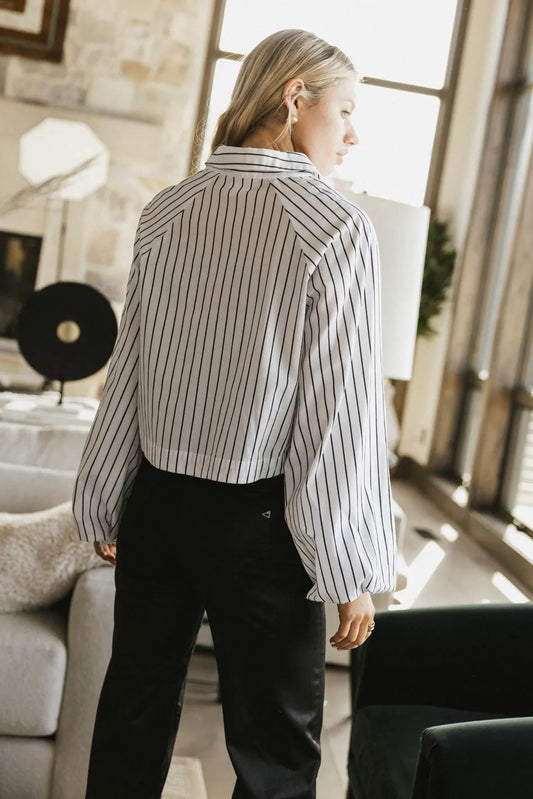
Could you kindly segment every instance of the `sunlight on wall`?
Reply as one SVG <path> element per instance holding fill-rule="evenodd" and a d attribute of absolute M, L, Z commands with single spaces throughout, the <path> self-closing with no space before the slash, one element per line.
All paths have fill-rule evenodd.
<path fill-rule="evenodd" d="M 504 535 L 504 541 L 517 551 L 531 563 L 533 564 L 533 539 L 526 533 L 518 530 L 510 523 L 506 528 Z"/>
<path fill-rule="evenodd" d="M 452 496 L 453 501 L 460 507 L 466 507 L 468 500 L 468 492 L 465 486 L 460 485 L 453 491 Z"/>
<path fill-rule="evenodd" d="M 453 542 L 457 540 L 459 536 L 458 532 L 451 524 L 446 523 L 441 525 L 439 529 L 442 534 L 448 541 Z"/>
<path fill-rule="evenodd" d="M 501 594 L 511 602 L 516 603 L 523 603 L 529 601 L 528 597 L 521 592 L 513 583 L 500 572 L 494 572 L 492 579 L 492 583 L 501 593 Z"/>

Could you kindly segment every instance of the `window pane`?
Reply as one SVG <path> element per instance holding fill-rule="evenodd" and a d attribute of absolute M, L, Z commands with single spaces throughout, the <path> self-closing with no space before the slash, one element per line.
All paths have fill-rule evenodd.
<path fill-rule="evenodd" d="M 423 204 L 439 105 L 439 101 L 434 97 L 364 85 L 358 88 L 358 106 L 352 117 L 360 143 L 352 148 L 342 165 L 336 166 L 329 177 L 353 184 L 353 190 L 414 205 Z M 211 100 L 201 161 L 203 166 L 208 156 L 218 117 L 228 106 L 235 81 L 241 64 L 225 59 L 219 59 L 216 66 Z"/>
<path fill-rule="evenodd" d="M 526 409 L 520 409 L 517 413 L 513 424 L 510 447 L 511 461 L 507 469 L 504 483 L 502 489 L 502 498 L 504 505 L 512 514 L 526 525 L 533 529 L 533 412 Z"/>
<path fill-rule="evenodd" d="M 215 132 L 218 119 L 222 112 L 226 110 L 230 102 L 232 92 L 241 64 L 237 62 L 226 59 L 219 59 L 216 63 L 211 97 L 206 125 L 200 168 L 204 167 L 206 158 L 209 156 L 211 149 L 211 142 Z"/>
<path fill-rule="evenodd" d="M 516 129 L 514 140 L 510 144 L 509 160 L 506 169 L 507 176 L 500 190 L 503 198 L 498 212 L 499 218 L 496 230 L 492 261 L 485 269 L 486 294 L 481 323 L 476 333 L 476 339 L 472 362 L 473 368 L 477 371 L 485 371 L 489 369 L 492 350 L 497 327 L 499 311 L 504 293 L 507 273 L 512 256 L 517 227 L 520 219 L 521 209 L 533 151 L 533 101 L 532 92 L 519 95 L 516 110 Z"/>
<path fill-rule="evenodd" d="M 423 204 L 439 108 L 439 100 L 434 97 L 395 90 L 386 89 L 363 84 L 357 90 L 358 106 L 351 117 L 360 143 L 351 148 L 342 165 L 336 166 L 332 176 L 352 182 L 355 191 L 416 205 Z"/>
<path fill-rule="evenodd" d="M 528 389 L 533 392 L 533 297 L 530 301 L 530 307 L 532 311 L 529 315 L 530 323 L 529 339 L 527 346 L 527 353 L 524 366 L 522 381 L 523 385 L 530 388 Z"/>
<path fill-rule="evenodd" d="M 457 4 L 457 0 L 440 0 L 436 3 L 424 0 L 331 0 L 325 4 L 322 0 L 270 0 L 264 14 L 258 14 L 254 5 L 247 0 L 227 0 L 220 45 L 222 50 L 246 54 L 264 38 L 278 29 L 297 28 L 311 31 L 344 50 L 363 75 L 438 88 L 443 86 Z"/>
<path fill-rule="evenodd" d="M 533 35 L 531 35 L 531 28 L 530 33 L 528 46 L 527 53 L 525 61 L 525 65 L 524 74 L 528 83 L 530 83 L 533 79 Z"/>
<path fill-rule="evenodd" d="M 480 389 L 470 388 L 467 393 L 464 416 L 457 448 L 454 466 L 454 472 L 462 481 L 462 485 L 469 487 L 471 480 L 472 468 L 478 436 L 481 416 L 481 401 L 482 397 Z"/>

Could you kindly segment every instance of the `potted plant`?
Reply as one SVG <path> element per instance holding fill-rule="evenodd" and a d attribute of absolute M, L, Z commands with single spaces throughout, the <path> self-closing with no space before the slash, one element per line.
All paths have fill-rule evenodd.
<path fill-rule="evenodd" d="M 456 256 L 456 250 L 451 246 L 448 230 L 448 223 L 432 218 L 429 224 L 427 244 L 417 328 L 417 336 L 430 338 L 437 332 L 430 324 L 431 319 L 440 313 L 447 296 L 447 290 L 451 282 Z"/>

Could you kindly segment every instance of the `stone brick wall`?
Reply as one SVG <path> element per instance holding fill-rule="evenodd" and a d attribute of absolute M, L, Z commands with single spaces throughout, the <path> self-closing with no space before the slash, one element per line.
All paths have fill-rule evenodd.
<path fill-rule="evenodd" d="M 119 315 L 131 259 L 131 248 L 138 216 L 144 204 L 162 187 L 177 182 L 187 175 L 214 0 L 71 0 L 62 63 L 57 64 L 14 56 L 0 56 L 0 104 L 8 110 L 0 112 L 0 170 L 4 176 L 0 190 L 0 200 L 28 185 L 13 166 L 19 134 L 32 125 L 28 112 L 33 108 L 35 119 L 54 116 L 83 120 L 104 140 L 110 151 L 110 171 L 107 185 L 82 202 L 67 204 L 65 254 L 61 278 L 91 283 L 114 301 Z M 31 206 L 57 215 L 57 201 L 41 199 Z M 12 230 L 10 215 L 0 216 L 0 228 Z M 13 123 L 19 109 L 24 122 L 14 134 Z M 0 345 L 0 378 L 4 364 Z"/>
<path fill-rule="evenodd" d="M 160 176 L 184 173 L 188 156 L 187 147 L 190 138 L 203 66 L 213 0 L 71 0 L 69 18 L 64 47 L 64 61 L 58 64 L 17 57 L 0 58 L 0 90 L 6 97 L 69 108 L 76 108 L 160 124 L 165 134 L 160 159 Z"/>

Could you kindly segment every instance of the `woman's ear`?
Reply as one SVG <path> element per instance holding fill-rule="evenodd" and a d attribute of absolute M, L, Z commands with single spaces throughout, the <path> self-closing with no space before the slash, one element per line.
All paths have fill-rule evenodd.
<path fill-rule="evenodd" d="M 296 78 L 289 82 L 288 87 L 286 87 L 286 96 L 289 100 L 288 107 L 289 112 L 291 112 L 291 104 L 296 110 L 298 107 L 298 95 L 305 87 L 303 81 L 300 79 Z M 296 97 L 293 95 L 296 93 Z"/>

